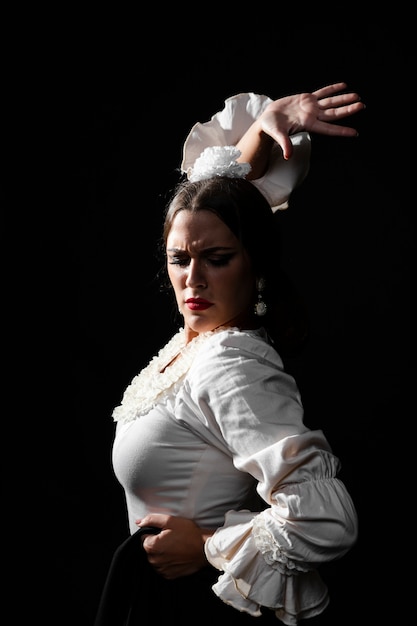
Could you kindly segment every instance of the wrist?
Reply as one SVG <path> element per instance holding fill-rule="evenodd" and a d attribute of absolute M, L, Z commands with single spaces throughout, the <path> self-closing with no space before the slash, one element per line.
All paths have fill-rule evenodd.
<path fill-rule="evenodd" d="M 202 543 L 203 541 L 203 546 L 206 542 L 207 540 L 208 539 L 214 534 L 215 530 L 216 529 L 206 529 L 200 528 Z"/>

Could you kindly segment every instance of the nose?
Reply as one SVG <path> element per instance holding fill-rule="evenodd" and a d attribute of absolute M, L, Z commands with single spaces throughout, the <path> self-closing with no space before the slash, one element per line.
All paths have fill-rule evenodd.
<path fill-rule="evenodd" d="M 198 260 L 192 259 L 188 265 L 188 269 L 186 281 L 186 286 L 195 288 L 196 287 L 205 287 L 207 283 L 203 266 Z"/>

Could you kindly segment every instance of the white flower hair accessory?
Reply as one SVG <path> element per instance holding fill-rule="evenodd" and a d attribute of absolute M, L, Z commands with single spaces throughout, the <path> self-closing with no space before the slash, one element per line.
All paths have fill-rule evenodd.
<path fill-rule="evenodd" d="M 223 176 L 231 178 L 245 178 L 251 169 L 250 163 L 240 163 L 236 161 L 242 153 L 234 146 L 212 146 L 204 149 L 200 155 L 196 160 L 193 167 L 189 167 L 187 171 L 187 176 L 190 182 L 195 182 L 211 178 L 217 176 Z"/>

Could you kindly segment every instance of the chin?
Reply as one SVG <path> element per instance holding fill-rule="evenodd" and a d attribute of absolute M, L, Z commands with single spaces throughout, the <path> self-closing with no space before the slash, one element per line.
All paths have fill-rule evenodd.
<path fill-rule="evenodd" d="M 185 320 L 185 323 L 190 330 L 198 334 L 214 330 L 217 327 L 222 325 L 222 322 L 215 320 L 207 320 L 200 318 L 196 319 L 194 317 L 189 320 Z"/>

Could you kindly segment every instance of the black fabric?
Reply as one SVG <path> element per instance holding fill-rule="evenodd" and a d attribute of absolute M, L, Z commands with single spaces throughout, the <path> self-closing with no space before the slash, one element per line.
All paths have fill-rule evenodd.
<path fill-rule="evenodd" d="M 158 575 L 149 564 L 142 546 L 142 535 L 160 531 L 149 527 L 140 529 L 121 544 L 114 554 L 103 590 L 94 626 L 153 626 L 160 620 L 169 620 L 170 626 L 193 626 L 201 620 L 218 620 L 227 621 L 228 626 L 234 626 L 274 624 L 276 626 L 281 623 L 275 616 L 273 611 L 266 610 L 260 619 L 241 612 L 227 605 L 217 597 L 211 588 L 219 576 L 219 571 L 209 566 L 192 575 L 172 580 L 167 580 Z"/>
<path fill-rule="evenodd" d="M 93 626 L 129 626 L 129 615 L 136 591 L 140 589 L 141 584 L 146 578 L 143 571 L 147 564 L 146 555 L 142 547 L 142 535 L 159 533 L 160 529 L 149 527 L 142 527 L 124 541 L 116 550 L 112 559 L 101 597 L 95 621 Z"/>

